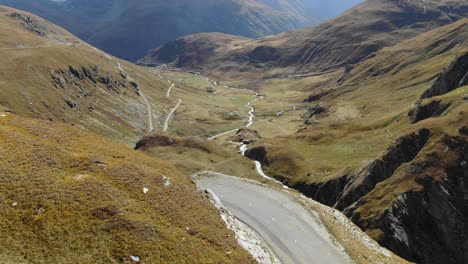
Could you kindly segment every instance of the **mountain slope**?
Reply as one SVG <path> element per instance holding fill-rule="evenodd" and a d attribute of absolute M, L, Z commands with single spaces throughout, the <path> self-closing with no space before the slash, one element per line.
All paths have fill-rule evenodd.
<path fill-rule="evenodd" d="M 256 116 L 271 120 L 275 110 L 274 104 L 279 96 L 285 110 L 282 114 L 289 120 L 303 119 L 304 124 L 296 134 L 260 139 L 252 145 L 246 155 L 263 163 L 267 173 L 316 200 L 344 211 L 346 215 L 378 242 L 405 259 L 419 263 L 461 263 L 464 255 L 463 242 L 463 194 L 466 188 L 462 183 L 466 173 L 468 102 L 466 77 L 468 73 L 468 18 L 446 26 L 430 31 L 391 47 L 382 49 L 366 60 L 345 71 L 298 79 L 284 79 L 270 80 L 256 85 L 267 101 L 257 106 Z M 303 104 L 308 105 L 307 111 L 299 113 L 291 108 Z M 261 135 L 266 133 L 267 129 L 253 125 Z M 296 97 L 292 95 L 310 93 L 307 98 Z M 285 99 L 284 91 L 289 91 Z"/>
<path fill-rule="evenodd" d="M 21 117 L 0 111 L 0 197 L 3 201 L 0 205 L 0 256 L 8 263 L 129 263 L 136 257 L 147 263 L 216 262 L 231 263 L 253 263 L 251 257 L 242 249 L 234 238 L 234 234 L 227 230 L 217 211 L 203 195 L 197 191 L 191 180 L 180 173 L 172 166 L 99 136 L 93 134 L 81 127 Z M 142 192 L 147 187 L 147 193 Z"/>
<path fill-rule="evenodd" d="M 1 86 L 0 104 L 19 115 L 82 125 L 95 132 L 127 142 L 135 142 L 141 135 L 143 131 L 149 131 L 148 110 L 143 97 L 146 91 L 150 104 L 151 110 L 162 110 L 168 102 L 161 100 L 161 104 L 155 102 L 160 98 L 164 98 L 168 84 L 147 70 L 143 70 L 133 65 L 109 56 L 103 52 L 93 48 L 62 29 L 42 19 L 27 13 L 2 7 L 0 15 L 0 31 L 3 36 L 0 40 L 0 53 L 5 62 L 0 66 Z M 151 118 L 156 119 L 153 112 Z"/>
<path fill-rule="evenodd" d="M 162 263 L 198 262 L 253 263 L 252 257 L 240 247 L 233 233 L 228 230 L 216 210 L 205 196 L 198 192 L 191 179 L 169 164 L 138 152 L 118 142 L 130 144 L 142 135 L 135 130 L 147 128 L 147 110 L 142 98 L 144 92 L 149 92 L 148 100 L 160 107 L 168 102 L 156 98 L 164 97 L 168 85 L 149 71 L 119 60 L 85 44 L 64 30 L 29 13 L 0 6 L 0 53 L 4 61 L 0 68 L 0 197 L 4 201 L 0 205 L 0 255 L 6 263 L 130 263 L 138 259 L 143 262 Z"/>
<path fill-rule="evenodd" d="M 197 35 L 180 38 L 150 52 L 143 61 L 150 63 L 163 63 L 183 67 L 196 67 L 201 70 L 208 70 L 214 73 L 228 72 L 267 71 L 280 67 L 290 72 L 297 72 L 302 73 L 331 70 L 357 63 L 372 53 L 385 47 L 394 45 L 408 38 L 468 16 L 468 2 L 460 0 L 429 1 L 407 0 L 403 1 L 395 0 L 368 0 L 338 17 L 323 23 L 318 26 L 294 32 L 281 34 L 253 40 L 247 40 L 223 47 L 210 55 L 191 61 L 190 55 L 197 52 L 195 47 L 202 42 L 204 49 L 212 50 L 217 44 L 218 38 L 213 35 Z M 230 38 L 226 35 L 224 39 Z"/>
<path fill-rule="evenodd" d="M 125 59 L 135 61 L 143 56 L 148 50 L 165 42 L 183 35 L 199 32 L 220 32 L 251 37 L 257 37 L 305 27 L 311 24 L 311 20 L 302 9 L 290 7 L 295 5 L 294 1 L 280 1 L 271 6 L 265 4 L 257 0 L 222 0 L 218 1 L 208 0 L 155 1 L 151 0 L 134 1 L 126 0 L 89 1 L 79 0 L 70 0 L 54 3 L 48 0 L 35 1 L 25 0 L 16 1 L 2 0 L 0 3 L 32 12 L 65 28 L 89 43 L 115 56 Z"/>

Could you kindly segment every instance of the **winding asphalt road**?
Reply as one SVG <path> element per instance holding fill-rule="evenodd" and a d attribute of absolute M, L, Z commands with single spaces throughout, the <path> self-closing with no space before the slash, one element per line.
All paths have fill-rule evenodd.
<path fill-rule="evenodd" d="M 329 240 L 330 236 L 319 220 L 286 193 L 248 181 L 234 177 L 213 173 L 213 175 L 196 179 L 197 185 L 216 194 L 226 209 L 257 232 L 264 240 L 282 262 L 287 264 L 338 263 L 348 263 L 347 256 Z"/>

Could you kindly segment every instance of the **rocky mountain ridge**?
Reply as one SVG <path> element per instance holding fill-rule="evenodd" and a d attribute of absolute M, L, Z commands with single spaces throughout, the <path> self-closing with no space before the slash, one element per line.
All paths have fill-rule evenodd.
<path fill-rule="evenodd" d="M 63 27 L 92 45 L 120 58 L 132 61 L 140 59 L 148 50 L 165 42 L 183 35 L 199 32 L 221 32 L 249 37 L 258 37 L 306 27 L 312 24 L 313 20 L 303 8 L 299 8 L 302 3 L 295 0 L 267 1 L 253 0 L 222 0 L 218 1 L 206 0 L 159 1 L 149 0 L 136 1 L 122 0 L 88 1 L 82 0 L 53 1 L 47 0 L 1 0 L 0 4 L 6 5 L 31 12 Z"/>
<path fill-rule="evenodd" d="M 468 4 L 464 1 L 456 0 L 452 1 L 386 0 L 368 0 L 344 13 L 338 17 L 311 28 L 253 40 L 240 40 L 232 36 L 222 35 L 223 42 L 229 39 L 229 45 L 219 47 L 219 36 L 207 34 L 188 36 L 179 38 L 151 51 L 142 61 L 150 63 L 162 63 L 182 67 L 192 68 L 214 74 L 218 72 L 248 72 L 263 72 L 282 67 L 285 73 L 296 73 L 324 72 L 354 65 L 382 48 L 392 46 L 404 40 L 438 27 L 449 24 L 457 20 L 468 16 Z M 192 57 L 193 52 L 198 53 L 198 57 Z"/>

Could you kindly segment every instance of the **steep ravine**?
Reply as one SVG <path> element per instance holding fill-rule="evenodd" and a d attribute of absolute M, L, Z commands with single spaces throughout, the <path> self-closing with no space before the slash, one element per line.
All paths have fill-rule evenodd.
<path fill-rule="evenodd" d="M 408 181 L 408 190 L 402 192 L 393 200 L 392 204 L 376 216 L 369 213 L 375 205 L 375 199 L 385 193 L 392 193 L 393 181 L 388 181 L 378 190 L 374 190 L 344 211 L 349 218 L 364 230 L 380 230 L 381 234 L 377 239 L 379 243 L 397 253 L 403 258 L 420 263 L 463 263 L 466 245 L 465 228 L 466 211 L 463 207 L 467 204 L 464 195 L 467 191 L 466 184 L 466 178 L 468 174 L 468 148 L 467 137 L 460 133 L 460 135 L 454 136 L 445 135 L 424 154 L 397 172 L 393 177 L 400 181 Z"/>
<path fill-rule="evenodd" d="M 320 203 L 342 210 L 354 223 L 367 232 L 382 245 L 405 259 L 419 263 L 462 263 L 464 237 L 463 194 L 467 192 L 463 178 L 468 177 L 468 150 L 466 128 L 461 127 L 458 136 L 453 137 L 446 135 L 434 143 L 429 143 L 431 132 L 423 128 L 395 140 L 380 158 L 375 160 L 358 172 L 348 174 L 325 182 L 311 184 L 299 183 L 289 186 Z M 268 150 L 260 145 L 247 151 L 246 156 L 252 159 L 261 161 L 264 165 L 269 165 Z M 408 186 L 417 186 L 406 190 L 392 190 L 393 182 L 408 181 Z M 437 140 L 438 135 L 433 135 L 431 141 Z M 385 204 L 375 202 L 384 200 Z"/>

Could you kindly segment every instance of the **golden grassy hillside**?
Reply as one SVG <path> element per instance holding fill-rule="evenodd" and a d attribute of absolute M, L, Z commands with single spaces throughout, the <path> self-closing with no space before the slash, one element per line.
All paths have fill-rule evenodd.
<path fill-rule="evenodd" d="M 436 76 L 459 54 L 463 52 L 468 39 L 467 20 L 464 19 L 456 23 L 424 34 L 393 47 L 384 49 L 371 58 L 359 64 L 342 78 L 339 73 L 296 80 L 274 80 L 259 87 L 266 98 L 258 102 L 257 115 L 264 118 L 252 127 L 260 131 L 261 136 L 271 134 L 271 126 L 263 128 L 259 125 L 272 119 L 271 124 L 281 125 L 285 123 L 294 124 L 295 120 L 307 118 L 311 114 L 303 111 L 291 111 L 293 106 L 302 107 L 306 105 L 313 108 L 318 105 L 323 106 L 326 110 L 323 114 L 308 118 L 310 125 L 297 124 L 297 128 L 302 128 L 301 133 L 261 140 L 256 144 L 267 146 L 270 160 L 269 172 L 293 182 L 305 181 L 310 183 L 321 182 L 345 175 L 349 172 L 359 169 L 386 149 L 394 139 L 424 126 L 420 123 L 411 126 L 408 113 L 424 91 L 431 86 Z M 456 105 L 464 104 L 462 98 L 466 91 L 466 87 L 462 87 L 439 98 L 452 105 L 449 110 L 454 109 Z M 304 103 L 307 94 L 316 95 L 327 91 L 331 92 L 317 101 Z M 277 106 L 279 101 L 283 102 L 284 108 L 288 110 L 278 121 L 273 114 L 281 109 Z M 283 93 L 288 89 L 293 92 L 288 93 L 291 97 L 280 99 Z M 340 78 L 345 80 L 339 83 L 335 81 Z"/>
<path fill-rule="evenodd" d="M 4 262 L 12 263 L 127 263 L 131 256 L 139 256 L 143 263 L 248 263 L 252 261 L 247 253 L 240 248 L 232 233 L 227 230 L 218 213 L 202 195 L 196 191 L 195 185 L 172 166 L 91 133 L 77 125 L 62 124 L 20 117 L 9 113 L 0 112 L 0 199 L 4 201 L 0 205 L 0 255 Z M 142 188 L 148 188 L 148 193 L 144 193 Z"/>
<path fill-rule="evenodd" d="M 156 111 L 163 111 L 166 102 L 162 100 L 168 85 L 153 74 L 146 70 L 110 56 L 86 44 L 62 29 L 31 14 L 2 6 L 0 13 L 0 50 L 0 55 L 3 59 L 0 69 L 0 104 L 19 115 L 63 122 L 80 124 L 95 132 L 126 142 L 136 141 L 148 127 L 147 107 L 138 91 L 147 93 L 148 100 L 154 111 L 152 116 L 156 120 Z M 134 87 L 132 81 L 139 86 Z"/>
<path fill-rule="evenodd" d="M 463 19 L 455 23 L 420 35 L 395 46 L 383 49 L 362 62 L 343 71 L 293 80 L 279 79 L 263 83 L 257 87 L 266 98 L 255 104 L 259 121 L 251 127 L 266 137 L 249 146 L 252 151 L 246 155 L 258 158 L 262 146 L 267 151 L 264 160 L 266 173 L 272 175 L 320 202 L 340 209 L 373 238 L 381 244 L 407 260 L 423 263 L 430 263 L 435 259 L 458 263 L 463 255 L 461 231 L 462 215 L 462 177 L 466 169 L 466 162 L 468 114 L 468 88 L 465 84 L 468 35 L 468 19 Z M 429 98 L 421 97 L 441 79 L 455 84 L 449 90 Z M 292 134 L 271 131 L 273 126 L 291 129 L 295 124 L 297 132 Z M 279 108 L 276 102 L 282 102 L 285 112 L 279 117 L 274 117 Z M 310 107 L 307 111 L 291 111 L 292 107 L 305 107 Z M 419 116 L 414 118 L 415 111 L 419 111 Z M 444 218 L 450 214 L 450 222 Z M 305 123 L 298 123 L 301 118 Z"/>
<path fill-rule="evenodd" d="M 229 175 L 238 175 L 242 177 L 254 179 L 261 182 L 266 182 L 255 170 L 253 162 L 247 158 L 238 153 L 238 146 L 232 145 L 223 145 L 219 144 L 215 141 L 210 141 L 195 137 L 182 137 L 172 136 L 162 133 L 155 133 L 144 137 L 137 143 L 136 149 L 145 153 L 172 164 L 187 175 L 191 175 L 198 172 L 208 170 L 223 173 Z"/>

